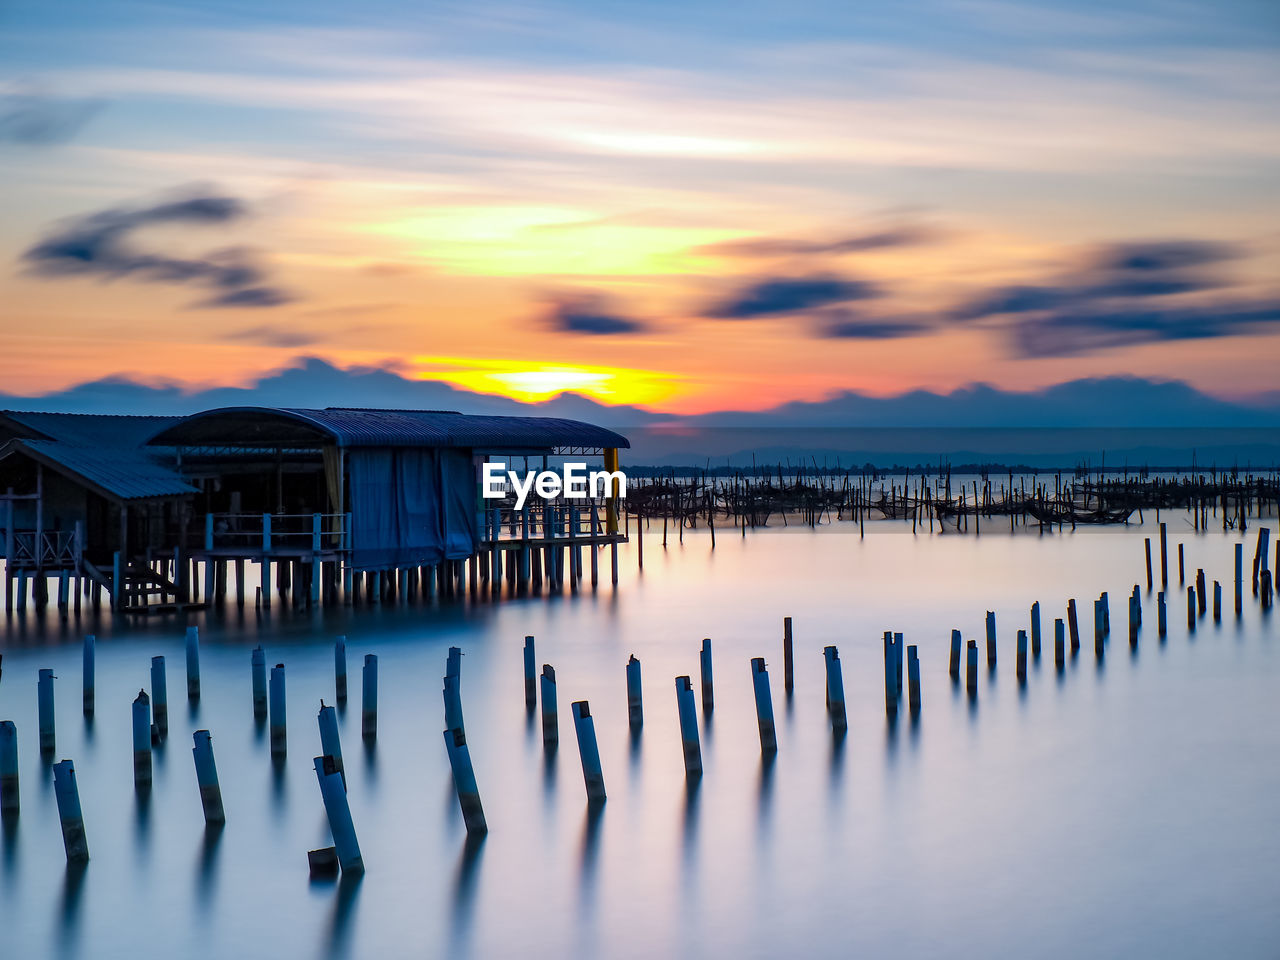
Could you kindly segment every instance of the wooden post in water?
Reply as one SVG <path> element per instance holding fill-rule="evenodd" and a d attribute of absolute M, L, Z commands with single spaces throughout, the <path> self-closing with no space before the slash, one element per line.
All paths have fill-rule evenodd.
<path fill-rule="evenodd" d="M 1180 541 L 1177 545 L 1179 584 L 1181 585 L 1185 583 L 1184 550 L 1184 544 Z"/>
<path fill-rule="evenodd" d="M 450 647 L 447 658 L 443 689 L 446 730 L 465 730 L 460 697 L 460 662 L 461 650 L 457 647 Z"/>
<path fill-rule="evenodd" d="M 1199 568 L 1197 572 L 1195 585 L 1197 598 L 1198 614 L 1201 617 L 1205 616 L 1207 600 L 1206 581 L 1203 568 Z"/>
<path fill-rule="evenodd" d="M 368 741 L 376 739 L 377 734 L 378 692 L 378 660 L 375 654 L 365 654 L 362 675 L 362 738 Z"/>
<path fill-rule="evenodd" d="M 996 628 L 995 614 L 991 611 L 986 611 L 986 628 L 987 662 L 989 668 L 995 668 L 997 660 L 997 651 Z"/>
<path fill-rule="evenodd" d="M 1234 572 L 1234 607 L 1237 618 L 1241 617 L 1242 611 L 1243 556 L 1243 543 L 1236 542 L 1234 552 L 1235 565 Z"/>
<path fill-rule="evenodd" d="M 287 751 L 286 701 L 285 692 L 285 668 L 283 663 L 278 663 L 271 669 L 269 677 L 269 731 L 270 747 L 273 757 L 283 757 Z"/>
<path fill-rule="evenodd" d="M 1041 618 L 1039 601 L 1035 601 L 1032 605 L 1030 613 L 1031 617 L 1031 631 L 1030 635 L 1031 643 L 1031 654 L 1033 659 L 1038 661 L 1041 651 Z"/>
<path fill-rule="evenodd" d="M 1161 579 L 1162 586 L 1167 588 L 1168 582 L 1167 539 L 1167 523 L 1162 521 L 1159 525 L 1160 547 Z"/>
<path fill-rule="evenodd" d="M 784 682 L 784 691 L 788 694 L 792 693 L 794 680 L 793 661 L 792 617 L 784 617 L 783 630 Z"/>
<path fill-rule="evenodd" d="M 1076 602 L 1074 598 L 1068 600 L 1068 625 L 1070 636 L 1070 645 L 1072 656 L 1076 654 L 1080 646 Z"/>
<path fill-rule="evenodd" d="M 540 681 L 542 701 L 542 726 L 544 747 L 550 750 L 555 749 L 558 744 L 558 713 L 556 681 L 554 668 L 549 664 L 543 664 Z"/>
<path fill-rule="evenodd" d="M 643 724 L 643 715 L 641 669 L 641 663 L 632 653 L 626 665 L 626 684 L 627 688 L 629 725 L 632 731 L 638 731 Z"/>
<path fill-rule="evenodd" d="M 834 732 L 841 733 L 847 729 L 847 716 L 841 664 L 836 646 L 830 645 L 824 648 L 824 654 L 826 673 L 826 686 L 827 704 Z"/>
<path fill-rule="evenodd" d="M 906 648 L 907 652 L 908 693 L 909 709 L 912 716 L 918 716 L 920 709 L 920 671 L 917 645 L 911 645 Z"/>
<path fill-rule="evenodd" d="M 185 633 L 187 690 L 189 701 L 198 701 L 200 697 L 199 637 L 197 626 L 188 626 Z"/>
<path fill-rule="evenodd" d="M 532 712 L 536 704 L 537 684 L 536 676 L 534 636 L 526 636 L 523 651 L 524 681 L 525 702 L 527 710 Z"/>
<path fill-rule="evenodd" d="M 712 650 L 710 638 L 704 638 L 700 653 L 701 696 L 704 715 L 711 712 L 714 708 L 714 699 L 712 661 Z"/>
<path fill-rule="evenodd" d="M 54 696 L 54 674 L 51 668 L 41 668 L 38 674 L 38 714 L 39 748 L 42 753 L 52 753 L 56 747 Z"/>
<path fill-rule="evenodd" d="M 571 707 L 589 804 L 598 804 L 606 801 L 606 794 L 594 724 L 587 701 L 576 701 Z"/>
<path fill-rule="evenodd" d="M 221 824 L 225 822 L 225 815 L 216 766 L 213 752 L 209 730 L 198 730 L 193 733 L 193 754 L 199 790 L 206 824 Z"/>
<path fill-rule="evenodd" d="M 444 739 L 450 763 L 456 791 L 468 835 L 481 835 L 487 832 L 487 825 L 464 732 L 460 727 L 444 731 Z"/>
<path fill-rule="evenodd" d="M 1060 673 L 1063 669 L 1065 661 L 1065 625 L 1062 618 L 1055 618 L 1054 626 L 1055 634 L 1055 666 Z"/>
<path fill-rule="evenodd" d="M 1025 681 L 1026 675 L 1027 649 L 1027 634 L 1026 630 L 1018 629 L 1017 634 L 1016 661 L 1016 671 L 1019 681 Z"/>
<path fill-rule="evenodd" d="M 265 652 L 259 644 L 251 653 L 252 701 L 255 718 L 261 718 L 267 715 L 268 703 L 265 658 Z"/>
<path fill-rule="evenodd" d="M 685 768 L 687 777 L 701 776 L 702 769 L 699 734 L 696 711 L 690 676 L 680 676 L 675 679 L 675 686 Z"/>
<path fill-rule="evenodd" d="M 954 679 L 958 679 L 960 672 L 960 665 L 962 645 L 962 639 L 960 631 L 954 628 L 951 632 L 951 643 L 949 663 L 949 674 Z"/>
<path fill-rule="evenodd" d="M 1158 635 L 1162 639 L 1167 635 L 1167 614 L 1166 595 L 1164 590 L 1158 592 L 1157 596 L 1158 608 Z"/>
<path fill-rule="evenodd" d="M 1148 537 L 1144 539 L 1145 551 L 1146 571 L 1147 589 L 1151 590 L 1153 585 L 1152 564 L 1151 539 Z"/>
<path fill-rule="evenodd" d="M 6 818 L 20 811 L 19 769 L 16 726 L 12 720 L 0 721 L 0 814 Z"/>
<path fill-rule="evenodd" d="M 1195 628 L 1196 612 L 1196 605 L 1195 590 L 1194 586 L 1187 586 L 1187 611 L 1188 631 L 1193 633 Z"/>
<path fill-rule="evenodd" d="M 325 705 L 322 699 L 318 717 L 318 723 L 322 754 L 332 758 L 335 769 L 342 776 L 345 786 L 345 773 L 336 710 L 333 706 Z"/>
<path fill-rule="evenodd" d="M 337 701 L 342 704 L 347 699 L 348 679 L 346 652 L 346 637 L 343 635 L 336 638 L 334 650 L 335 670 L 335 692 Z"/>
<path fill-rule="evenodd" d="M 69 759 L 53 764 L 54 790 L 60 819 L 65 852 L 68 862 L 88 861 L 89 856 L 81 806 L 75 775 L 73 762 Z"/>
<path fill-rule="evenodd" d="M 152 764 L 151 721 L 151 712 L 150 699 L 144 689 L 140 691 L 132 705 L 132 732 L 134 777 L 135 787 L 148 789 L 151 785 L 153 776 Z"/>
<path fill-rule="evenodd" d="M 86 634 L 83 642 L 82 673 L 83 691 L 82 698 L 83 714 L 87 717 L 93 716 L 95 709 L 95 657 L 96 637 L 92 634 Z"/>
<path fill-rule="evenodd" d="M 168 728 L 167 719 L 167 676 L 165 658 L 162 654 L 151 659 L 151 680 L 153 720 L 160 737 L 166 737 Z"/>
<path fill-rule="evenodd" d="M 336 769 L 332 757 L 320 756 L 314 758 L 313 762 L 323 802 L 339 863 L 344 873 L 363 874 L 364 866 L 350 811 L 343 779 Z"/>
<path fill-rule="evenodd" d="M 1218 580 L 1214 580 L 1213 585 L 1213 620 L 1217 623 L 1221 622 L 1221 607 L 1222 591 L 1221 584 Z"/>
<path fill-rule="evenodd" d="M 966 687 L 970 695 L 975 695 L 977 690 L 978 652 L 976 641 L 971 639 L 967 641 L 966 656 Z"/>
<path fill-rule="evenodd" d="M 773 707 L 768 675 L 764 658 L 759 657 L 751 659 L 751 666 L 758 726 L 762 753 L 766 755 L 777 753 L 777 743 Z"/>
<path fill-rule="evenodd" d="M 898 690 L 897 643 L 891 631 L 886 631 L 883 636 L 884 660 L 884 678 L 886 711 L 890 716 L 897 713 L 899 699 Z"/>

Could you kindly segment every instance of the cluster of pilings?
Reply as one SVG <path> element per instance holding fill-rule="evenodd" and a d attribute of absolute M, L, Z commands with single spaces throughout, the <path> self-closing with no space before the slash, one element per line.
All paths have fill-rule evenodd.
<path fill-rule="evenodd" d="M 335 708 L 321 700 L 318 717 L 320 752 L 313 762 L 334 845 L 307 852 L 312 875 L 363 872 L 364 864 L 347 798 L 347 785 Z M 448 649 L 443 680 L 444 742 L 467 835 L 481 837 L 488 829 L 466 734 L 461 687 L 461 647 Z M 704 727 L 715 707 L 715 679 L 712 640 L 707 638 L 698 651 L 698 686 L 690 674 L 673 678 L 685 777 L 695 779 L 703 775 L 698 706 Z M 151 660 L 151 690 L 142 689 L 132 703 L 134 781 L 139 793 L 151 788 L 153 748 L 169 733 L 166 658 L 158 655 Z M 919 647 L 905 644 L 902 632 L 883 633 L 885 709 L 892 722 L 904 705 L 914 721 L 922 711 Z M 285 664 L 278 663 L 268 671 L 266 653 L 260 645 L 249 655 L 254 718 L 269 725 L 272 760 L 284 762 L 288 739 L 285 716 Z M 544 751 L 555 752 L 559 744 L 557 671 L 551 663 L 538 664 L 534 636 L 526 636 L 523 649 L 523 698 L 530 719 L 540 709 Z M 54 787 L 68 861 L 88 860 L 88 845 L 73 762 L 66 758 L 53 765 Z M 588 803 L 596 808 L 608 799 L 594 719 L 588 700 L 571 701 L 571 714 Z M 218 828 L 227 820 L 208 729 L 194 732 L 193 758 L 206 826 Z M 1189 584 L 1181 542 L 1177 544 L 1177 587 L 1186 589 L 1188 633 L 1211 612 L 1214 622 L 1222 621 L 1222 581 L 1209 581 L 1200 567 Z M 770 676 L 764 656 L 747 658 L 761 752 L 768 761 L 778 750 Z M 7 818 L 19 812 L 18 731 L 13 720 L 0 721 L 0 811 Z M 823 647 L 825 704 L 833 736 L 843 737 L 848 731 L 848 711 L 838 646 Z M 1044 636 L 1040 601 L 1032 603 L 1027 624 L 1016 629 L 1015 670 L 1019 686 L 1026 684 L 1028 665 L 1040 660 Z M 957 687 L 962 679 L 971 700 L 979 694 L 979 647 L 952 630 L 947 671 Z M 1058 674 L 1079 654 L 1082 633 L 1074 597 L 1053 624 L 1053 657 Z M 1252 560 L 1252 593 L 1264 614 L 1270 612 L 1276 587 L 1269 557 L 1271 530 L 1259 528 Z M 38 742 L 41 753 L 51 757 L 56 749 L 53 670 L 42 668 L 37 679 Z M 378 657 L 368 653 L 363 659 L 361 733 L 367 743 L 377 739 Z M 632 654 L 624 666 L 628 724 L 633 738 L 641 736 L 645 718 L 641 661 Z M 1166 523 L 1159 524 L 1157 630 L 1160 643 L 1166 641 L 1171 575 Z M 1094 658 L 1104 660 L 1111 631 L 1109 594 L 1103 591 L 1093 603 Z M 200 699 L 199 633 L 193 626 L 185 634 L 187 697 L 193 703 Z M 82 707 L 87 717 L 95 711 L 95 637 L 84 638 Z M 786 698 L 793 697 L 795 661 L 792 621 L 786 617 L 782 629 L 783 688 Z M 345 636 L 334 643 L 334 693 L 339 704 L 346 702 L 348 685 Z M 1144 617 L 1139 583 L 1128 596 L 1128 637 L 1131 650 L 1138 647 Z M 1233 594 L 1235 618 L 1243 617 L 1245 590 L 1244 543 L 1234 549 Z M 988 610 L 985 620 L 985 656 L 988 675 L 996 671 L 998 651 L 996 614 Z M 1151 538 L 1144 539 L 1146 590 L 1155 590 L 1156 570 Z"/>
<path fill-rule="evenodd" d="M 714 540 L 716 525 L 746 530 L 767 525 L 772 518 L 811 525 L 833 521 L 902 520 L 917 528 L 980 533 L 984 522 L 1045 529 L 1083 524 L 1122 523 L 1145 510 L 1184 510 L 1193 514 L 1196 529 L 1207 529 L 1212 516 L 1224 529 L 1247 528 L 1248 519 L 1275 516 L 1280 508 L 1280 476 L 1223 472 L 1161 476 L 1142 472 L 1113 476 L 1060 472 L 977 476 L 965 481 L 946 470 L 883 476 L 874 472 L 850 470 L 839 472 L 793 468 L 786 474 L 780 466 L 774 471 L 715 473 L 630 478 L 625 506 L 629 514 L 650 525 L 661 520 L 664 546 L 670 523 L 680 538 L 685 527 L 707 526 Z"/>
<path fill-rule="evenodd" d="M 357 873 L 364 869 L 346 796 L 346 782 L 335 709 L 321 701 L 318 719 L 321 754 L 313 760 L 334 846 L 307 852 L 313 876 L 342 871 Z M 166 657 L 154 656 L 150 664 L 150 691 L 141 688 L 131 705 L 134 786 L 140 797 L 148 796 L 153 782 L 153 752 L 168 736 L 168 693 Z M 267 672 L 265 651 L 258 645 L 249 656 L 254 719 L 268 725 L 272 762 L 283 763 L 287 753 L 285 665 L 279 662 Z M 88 861 L 89 849 L 73 760 L 64 758 L 51 766 L 67 861 Z M 193 761 L 206 829 L 221 829 L 227 820 L 209 729 L 193 732 Z M 18 727 L 12 720 L 0 721 L 0 812 L 6 818 L 17 817 L 21 807 L 18 756 Z M 37 693 L 38 747 L 43 756 L 52 757 L 56 752 L 55 705 L 55 678 L 52 668 L 38 670 Z M 365 742 L 376 741 L 378 705 L 378 657 L 371 653 L 363 657 L 361 731 Z M 188 626 L 185 639 L 186 697 L 192 705 L 200 700 L 199 628 Z M 82 700 L 85 717 L 90 719 L 96 710 L 95 681 L 96 639 L 88 634 L 83 647 Z M 335 688 L 339 704 L 347 699 L 345 638 L 339 637 L 335 645 Z"/>

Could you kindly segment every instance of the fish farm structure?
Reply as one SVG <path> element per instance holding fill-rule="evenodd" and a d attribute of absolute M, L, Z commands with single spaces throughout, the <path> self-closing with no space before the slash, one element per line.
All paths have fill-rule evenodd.
<path fill-rule="evenodd" d="M 618 450 L 631 446 L 625 436 L 592 424 L 556 418 L 466 415 L 449 411 L 237 407 L 215 409 L 180 418 L 0 411 L 0 521 L 3 525 L 6 610 L 47 607 L 53 583 L 59 609 L 107 603 L 118 612 L 143 613 L 225 603 L 233 576 L 235 602 L 270 606 L 273 591 L 295 605 L 370 602 L 500 589 L 504 578 L 516 592 L 560 589 L 582 578 L 584 548 L 590 548 L 592 581 L 598 576 L 597 549 L 611 545 L 615 579 L 619 540 L 618 481 L 574 503 L 531 498 L 517 511 L 514 498 L 485 500 L 481 494 L 482 465 L 493 460 L 546 468 L 551 458 L 601 457 L 606 471 L 618 471 Z M 247 564 L 256 564 L 259 583 L 250 595 L 245 584 Z"/>

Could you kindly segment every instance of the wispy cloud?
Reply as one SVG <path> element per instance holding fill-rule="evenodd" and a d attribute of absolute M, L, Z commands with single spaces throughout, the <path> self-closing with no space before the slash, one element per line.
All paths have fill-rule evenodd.
<path fill-rule="evenodd" d="M 49 146 L 69 142 L 104 105 L 101 100 L 64 98 L 38 88 L 18 88 L 0 92 L 0 144 L 5 142 L 30 146 Z"/>
<path fill-rule="evenodd" d="M 952 318 L 962 322 L 991 321 L 1006 331 L 1018 355 L 1026 357 L 1071 356 L 1148 343 L 1216 338 L 1280 327 L 1280 299 L 1249 296 L 1232 289 L 1234 279 L 1222 272 L 1222 264 L 1247 255 L 1247 247 L 1217 242 L 1190 240 L 1163 240 L 1112 244 L 1090 251 L 1081 264 L 1058 272 L 1041 282 L 997 287 L 952 310 Z"/>
<path fill-rule="evenodd" d="M 723 319 L 746 319 L 803 312 L 815 308 L 880 296 L 880 289 L 872 283 L 829 275 L 812 275 L 801 277 L 773 277 L 751 281 L 727 297 L 713 304 L 703 311 L 704 316 Z"/>
<path fill-rule="evenodd" d="M 758 236 L 705 245 L 695 248 L 694 253 L 729 258 L 765 258 L 856 253 L 891 248 L 910 246 L 928 242 L 936 236 L 935 232 L 919 225 L 905 224 L 823 240 L 813 240 L 790 237 Z"/>
<path fill-rule="evenodd" d="M 37 274 L 48 276 L 95 276 L 107 280 L 131 278 L 145 282 L 212 288 L 213 294 L 195 305 L 206 307 L 273 307 L 293 300 L 292 294 L 265 282 L 268 276 L 249 250 L 237 247 L 214 251 L 202 257 L 179 257 L 136 249 L 130 242 L 132 235 L 144 227 L 160 225 L 199 226 L 227 224 L 247 217 L 247 206 L 236 197 L 187 189 L 168 200 L 150 206 L 113 208 L 71 220 L 25 251 L 21 259 Z"/>

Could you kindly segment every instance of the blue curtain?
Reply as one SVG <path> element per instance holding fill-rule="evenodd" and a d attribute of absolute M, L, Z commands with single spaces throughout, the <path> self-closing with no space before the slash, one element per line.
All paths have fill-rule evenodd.
<path fill-rule="evenodd" d="M 463 559 L 473 555 L 478 545 L 476 496 L 477 488 L 474 469 L 469 451 L 444 449 L 439 452 L 440 486 L 444 508 L 444 555 L 446 559 Z"/>
<path fill-rule="evenodd" d="M 476 482 L 469 452 L 420 448 L 371 449 L 359 448 L 348 451 L 347 462 L 352 520 L 352 564 L 358 570 L 378 570 L 434 564 L 444 559 L 463 559 L 472 555 L 478 546 L 475 499 Z"/>

